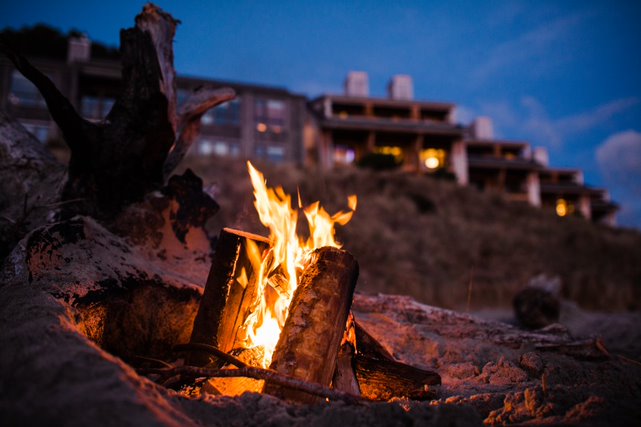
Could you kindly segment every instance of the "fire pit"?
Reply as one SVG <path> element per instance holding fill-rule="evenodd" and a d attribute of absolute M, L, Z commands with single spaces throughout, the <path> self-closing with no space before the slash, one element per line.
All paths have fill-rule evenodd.
<path fill-rule="evenodd" d="M 281 187 L 269 188 L 263 175 L 248 162 L 248 168 L 254 190 L 255 206 L 261 221 L 270 231 L 269 238 L 227 228 L 221 231 L 189 344 L 177 345 L 176 350 L 187 352 L 186 365 L 146 370 L 159 376 L 154 379 L 184 386 L 184 378 L 209 377 L 201 389 L 208 394 L 239 395 L 247 391 L 268 393 L 291 401 L 314 403 L 324 398 L 354 401 L 361 399 L 388 399 L 393 397 L 432 398 L 441 378 L 438 374 L 398 363 L 349 315 L 358 275 L 358 262 L 335 239 L 334 226 L 348 224 L 356 208 L 357 196 L 348 196 L 349 210 L 331 215 L 316 202 L 304 208 L 299 194 L 298 209 L 292 207 L 292 199 Z M 310 233 L 307 238 L 297 235 L 299 209 L 303 211 Z"/>

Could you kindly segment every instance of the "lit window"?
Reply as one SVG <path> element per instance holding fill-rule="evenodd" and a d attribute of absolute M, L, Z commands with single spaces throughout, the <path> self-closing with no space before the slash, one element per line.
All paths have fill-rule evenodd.
<path fill-rule="evenodd" d="M 401 162 L 403 159 L 403 151 L 401 147 L 395 146 L 379 146 L 381 147 L 376 147 L 375 152 L 381 154 L 390 155 L 394 156 L 394 157 L 397 162 Z"/>
<path fill-rule="evenodd" d="M 229 145 L 226 143 L 222 141 L 216 141 L 213 147 L 213 153 L 219 156 L 227 156 L 229 153 Z"/>
<path fill-rule="evenodd" d="M 420 151 L 420 160 L 423 165 L 430 171 L 435 171 L 444 167 L 445 166 L 446 154 L 445 150 L 439 149 L 430 148 Z"/>
<path fill-rule="evenodd" d="M 199 143 L 198 148 L 199 155 L 208 156 L 215 152 L 214 151 L 214 145 L 213 141 L 207 140 L 201 140 Z"/>
<path fill-rule="evenodd" d="M 255 104 L 255 119 L 257 123 L 265 124 L 267 128 L 272 129 L 270 128 L 277 127 L 281 128 L 285 125 L 286 117 L 286 104 L 283 100 L 269 99 L 256 99 Z"/>
<path fill-rule="evenodd" d="M 334 149 L 334 161 L 338 164 L 350 164 L 354 162 L 355 158 L 355 152 L 353 149 L 343 146 L 336 146 Z"/>
<path fill-rule="evenodd" d="M 556 212 L 558 216 L 563 217 L 570 215 L 575 212 L 574 211 L 574 205 L 566 200 L 562 198 L 561 198 L 557 200 L 556 205 Z"/>

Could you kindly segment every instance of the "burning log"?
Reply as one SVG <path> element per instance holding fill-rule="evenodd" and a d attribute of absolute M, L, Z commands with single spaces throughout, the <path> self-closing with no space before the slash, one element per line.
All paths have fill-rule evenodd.
<path fill-rule="evenodd" d="M 311 383 L 319 384 L 326 387 L 330 385 L 336 365 L 336 361 L 350 308 L 358 275 L 358 265 L 352 255 L 347 252 L 331 247 L 323 247 L 313 252 L 311 260 L 301 274 L 299 285 L 294 294 L 289 310 L 289 315 L 282 330 L 278 343 L 274 352 L 270 368 L 280 373 Z M 294 391 L 268 380 L 263 391 L 286 399 L 309 403 L 317 402 L 318 398 L 310 394 Z"/>
<path fill-rule="evenodd" d="M 264 237 L 236 230 L 226 228 L 221 231 L 212 264 L 198 312 L 194 322 L 194 326 L 190 343 L 206 343 L 214 346 L 226 353 L 233 349 L 238 329 L 243 323 L 247 316 L 248 306 L 252 299 L 250 294 L 254 291 L 252 278 L 253 269 L 247 255 L 248 241 L 251 241 L 258 250 L 263 251 L 268 247 L 269 241 Z M 193 353 L 189 361 L 196 366 L 204 366 L 209 360 L 209 356 L 205 352 Z"/>

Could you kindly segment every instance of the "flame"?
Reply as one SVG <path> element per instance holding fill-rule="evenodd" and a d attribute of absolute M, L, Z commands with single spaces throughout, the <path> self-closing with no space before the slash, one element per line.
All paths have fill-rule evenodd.
<path fill-rule="evenodd" d="M 358 201 L 355 195 L 348 196 L 348 206 L 350 210 L 346 212 L 340 211 L 331 216 L 317 201 L 302 209 L 309 228 L 309 235 L 307 239 L 297 234 L 298 216 L 298 209 L 292 207 L 292 198 L 280 187 L 268 188 L 263 174 L 247 162 L 249 173 L 254 191 L 255 200 L 254 204 L 262 224 L 269 229 L 270 248 L 262 254 L 254 242 L 247 240 L 247 255 L 251 263 L 256 284 L 256 291 L 249 315 L 241 328 L 237 339 L 245 349 L 260 346 L 264 346 L 264 357 L 260 362 L 263 367 L 268 367 L 288 313 L 288 309 L 294 292 L 298 285 L 298 276 L 304 267 L 312 251 L 320 247 L 329 246 L 339 248 L 343 245 L 336 241 L 334 226 L 347 224 L 351 220 Z M 303 207 L 300 191 L 298 192 L 298 208 Z M 246 272 L 242 270 L 241 275 L 246 285 L 248 282 Z"/>

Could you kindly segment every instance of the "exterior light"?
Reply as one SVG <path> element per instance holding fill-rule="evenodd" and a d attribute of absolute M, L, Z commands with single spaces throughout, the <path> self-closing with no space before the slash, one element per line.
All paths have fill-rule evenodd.
<path fill-rule="evenodd" d="M 447 154 L 445 150 L 441 149 L 433 148 L 429 148 L 421 151 L 420 154 L 420 160 L 422 164 L 426 168 L 431 172 L 437 171 L 442 168 L 446 165 L 446 158 Z"/>
<path fill-rule="evenodd" d="M 567 216 L 569 212 L 568 205 L 567 201 L 563 199 L 558 199 L 556 203 L 556 212 L 558 216 L 563 217 Z"/>
<path fill-rule="evenodd" d="M 427 157 L 424 162 L 425 166 L 429 169 L 436 169 L 440 166 L 440 162 L 438 158 L 436 157 Z"/>
<path fill-rule="evenodd" d="M 267 125 L 264 123 L 259 123 L 258 122 L 257 127 L 258 132 L 263 133 L 267 131 Z"/>

